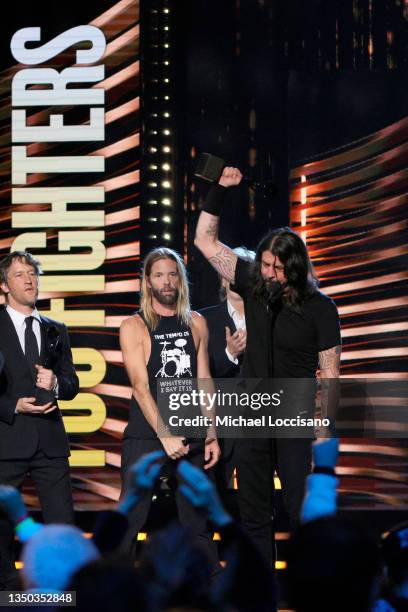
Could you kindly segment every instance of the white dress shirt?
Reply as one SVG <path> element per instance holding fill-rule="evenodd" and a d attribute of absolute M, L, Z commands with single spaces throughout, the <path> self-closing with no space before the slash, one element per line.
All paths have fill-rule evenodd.
<path fill-rule="evenodd" d="M 10 317 L 12 321 L 19 339 L 20 344 L 24 354 L 25 354 L 25 340 L 26 318 L 30 316 L 34 317 L 32 328 L 37 341 L 39 354 L 41 353 L 41 330 L 40 326 L 41 320 L 39 312 L 35 307 L 31 315 L 26 315 L 18 311 L 7 305 L 6 310 Z"/>
<path fill-rule="evenodd" d="M 17 311 L 8 305 L 7 304 L 6 310 L 12 321 L 16 331 L 23 352 L 25 355 L 25 341 L 26 317 L 31 316 L 34 318 L 32 325 L 32 328 L 37 341 L 39 354 L 41 354 L 41 327 L 40 329 L 41 319 L 38 311 L 35 307 L 30 316 Z M 57 398 L 59 388 L 57 380 L 52 390 Z"/>
<path fill-rule="evenodd" d="M 237 330 L 246 330 L 246 326 L 245 315 L 241 315 L 232 305 L 227 299 L 227 306 L 228 312 L 234 323 Z M 227 356 L 230 361 L 236 365 L 238 365 L 238 358 L 234 359 L 226 346 L 225 351 Z"/>

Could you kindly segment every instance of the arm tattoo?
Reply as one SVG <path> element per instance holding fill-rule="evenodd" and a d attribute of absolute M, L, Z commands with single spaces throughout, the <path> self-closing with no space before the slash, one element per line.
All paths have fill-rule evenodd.
<path fill-rule="evenodd" d="M 223 246 L 218 252 L 217 252 L 215 256 L 209 258 L 209 261 L 212 265 L 222 277 L 230 282 L 234 281 L 237 257 L 234 252 L 227 248 Z"/>
<path fill-rule="evenodd" d="M 340 364 L 341 346 L 339 345 L 323 351 L 319 352 L 321 387 L 321 411 L 324 418 L 328 417 L 332 419 L 336 418 L 338 410 L 340 394 L 340 381 L 339 377 L 340 371 Z"/>
<path fill-rule="evenodd" d="M 208 224 L 207 228 L 205 232 L 208 236 L 216 238 L 218 237 L 218 233 L 219 219 L 218 217 L 214 217 Z"/>
<path fill-rule="evenodd" d="M 319 359 L 321 374 L 322 377 L 329 378 L 335 378 L 339 376 L 340 368 L 340 364 L 341 346 L 339 345 L 323 351 L 319 352 Z"/>

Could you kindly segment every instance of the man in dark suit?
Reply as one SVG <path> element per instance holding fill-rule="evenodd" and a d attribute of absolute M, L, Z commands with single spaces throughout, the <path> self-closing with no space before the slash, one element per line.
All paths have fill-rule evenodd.
<path fill-rule="evenodd" d="M 36 486 L 45 522 L 73 523 L 73 505 L 68 458 L 70 454 L 68 440 L 56 399 L 70 400 L 74 398 L 79 388 L 79 381 L 74 369 L 66 325 L 41 316 L 35 306 L 38 295 L 40 269 L 38 261 L 28 252 L 12 252 L 0 262 L 0 287 L 6 298 L 6 307 L 0 311 L 0 350 L 4 358 L 4 365 L 0 377 L 0 483 L 20 487 L 28 474 Z M 12 588 L 16 582 L 13 558 L 13 531 L 11 525 L 1 516 L 0 521 L 0 588 Z"/>
<path fill-rule="evenodd" d="M 199 311 L 206 319 L 209 332 L 208 350 L 211 374 L 212 378 L 236 378 L 239 374 L 246 343 L 246 328 L 244 306 L 241 296 L 232 290 L 229 282 L 224 279 L 220 278 L 220 304 L 202 309 Z M 215 469 L 217 486 L 221 495 L 225 496 L 230 483 L 235 465 L 233 459 L 234 443 L 233 439 L 220 439 L 222 454 L 221 458 Z M 254 261 L 255 253 L 244 248 L 240 247 L 233 250 L 237 256 L 249 261 Z"/>

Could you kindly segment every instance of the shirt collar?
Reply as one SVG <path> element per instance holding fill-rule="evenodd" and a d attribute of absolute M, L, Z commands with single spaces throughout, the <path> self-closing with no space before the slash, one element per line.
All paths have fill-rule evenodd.
<path fill-rule="evenodd" d="M 10 316 L 15 326 L 21 326 L 25 323 L 25 319 L 29 316 L 33 316 L 36 319 L 41 323 L 41 318 L 38 311 L 35 307 L 30 315 L 26 315 L 12 308 L 11 306 L 7 305 L 6 310 Z"/>
<path fill-rule="evenodd" d="M 238 310 L 233 307 L 231 303 L 227 300 L 227 306 L 228 312 L 231 318 L 233 318 L 235 317 L 239 319 L 240 320 L 244 318 L 238 311 Z"/>

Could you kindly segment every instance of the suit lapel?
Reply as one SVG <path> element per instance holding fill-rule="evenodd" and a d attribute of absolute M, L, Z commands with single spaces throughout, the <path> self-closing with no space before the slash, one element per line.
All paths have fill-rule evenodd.
<path fill-rule="evenodd" d="M 16 330 L 12 321 L 5 308 L 0 313 L 1 344 L 4 348 L 2 353 L 12 352 L 24 365 L 30 373 L 31 378 L 32 377 L 32 373 L 21 346 Z"/>
<path fill-rule="evenodd" d="M 222 307 L 225 321 L 225 325 L 229 327 L 231 331 L 231 334 L 235 333 L 236 329 L 236 327 L 232 317 L 230 315 L 228 311 L 228 305 L 226 300 L 222 303 Z"/>

